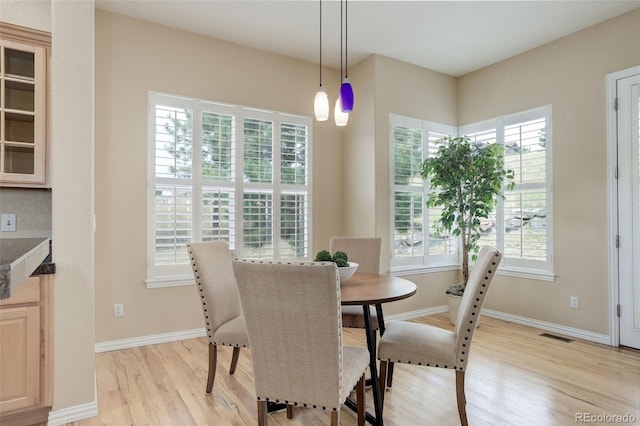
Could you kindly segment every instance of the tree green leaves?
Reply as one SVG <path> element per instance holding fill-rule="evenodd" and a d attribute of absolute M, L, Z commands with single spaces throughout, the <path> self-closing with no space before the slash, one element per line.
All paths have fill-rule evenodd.
<path fill-rule="evenodd" d="M 425 204 L 429 207 L 440 207 L 442 210 L 433 233 L 440 235 L 444 230 L 461 239 L 463 259 L 463 280 L 465 285 L 469 276 L 468 260 L 470 253 L 474 261 L 479 251 L 478 241 L 481 235 L 481 218 L 488 218 L 497 204 L 497 197 L 502 195 L 503 184 L 508 190 L 515 186 L 513 170 L 504 170 L 504 148 L 497 143 L 489 144 L 472 142 L 468 137 L 448 137 L 436 141 L 438 148 L 434 154 L 423 161 L 421 175 L 431 187 Z"/>

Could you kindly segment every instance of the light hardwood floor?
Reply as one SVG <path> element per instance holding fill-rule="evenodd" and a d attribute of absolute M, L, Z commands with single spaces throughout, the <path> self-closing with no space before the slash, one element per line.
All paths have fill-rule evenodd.
<path fill-rule="evenodd" d="M 622 424 L 615 416 L 631 416 L 632 424 L 640 423 L 640 351 L 620 349 L 578 340 L 568 343 L 541 336 L 541 330 L 484 317 L 474 339 L 466 376 L 467 410 L 470 425 L 566 425 L 584 423 Z M 211 395 L 205 393 L 207 373 L 207 343 L 205 337 L 96 354 L 99 416 L 71 424 L 81 426 L 106 425 L 249 425 L 258 424 L 251 369 L 250 350 L 242 349 L 236 375 L 227 375 L 232 351 L 228 348 L 219 349 L 217 378 Z M 451 370 L 398 364 L 395 369 L 393 388 L 386 390 L 384 416 L 385 425 L 459 425 L 455 396 L 455 373 Z M 285 412 L 271 413 L 268 419 L 272 425 L 329 425 L 329 415 L 318 409 L 295 408 L 293 420 L 287 420 Z M 345 329 L 344 344 L 365 346 L 364 333 L 360 330 Z M 450 329 L 446 313 L 416 320 Z M 356 425 L 355 417 L 350 410 L 343 408 L 341 418 L 342 425 Z M 370 389 L 367 393 L 369 409 L 373 413 Z"/>

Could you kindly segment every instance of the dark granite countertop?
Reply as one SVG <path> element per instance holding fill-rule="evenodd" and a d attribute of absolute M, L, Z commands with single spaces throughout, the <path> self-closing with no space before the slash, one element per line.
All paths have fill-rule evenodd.
<path fill-rule="evenodd" d="M 38 272 L 40 274 L 55 273 L 55 265 L 51 260 L 51 253 L 50 238 L 16 238 L 0 239 L 0 299 L 4 299 L 10 297 L 14 289 L 18 287 L 29 276 Z"/>

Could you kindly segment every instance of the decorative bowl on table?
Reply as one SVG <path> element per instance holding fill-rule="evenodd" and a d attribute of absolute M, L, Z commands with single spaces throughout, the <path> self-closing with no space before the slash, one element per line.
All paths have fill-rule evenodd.
<path fill-rule="evenodd" d="M 338 267 L 339 277 L 341 283 L 344 282 L 350 278 L 356 271 L 359 265 L 358 263 L 352 262 L 348 262 L 349 266 L 343 267 Z"/>

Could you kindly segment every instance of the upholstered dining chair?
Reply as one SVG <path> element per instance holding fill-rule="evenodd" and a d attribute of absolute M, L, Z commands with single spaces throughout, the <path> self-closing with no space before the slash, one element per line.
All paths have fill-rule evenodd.
<path fill-rule="evenodd" d="M 356 386 L 358 425 L 363 425 L 365 420 L 364 373 L 369 366 L 369 352 L 365 349 L 342 345 L 340 306 L 340 287 L 337 269 L 334 263 L 285 263 L 235 260 L 233 264 L 251 345 L 254 380 L 256 393 L 259 425 L 267 425 L 267 403 L 272 402 L 288 404 L 287 418 L 293 417 L 288 407 L 299 406 L 318 408 L 330 411 L 332 425 L 339 425 L 341 406 Z"/>
<path fill-rule="evenodd" d="M 391 321 L 386 324 L 386 330 L 379 343 L 377 356 L 381 363 L 380 385 L 384 395 L 385 374 L 387 363 L 405 363 L 433 367 L 454 369 L 456 373 L 456 392 L 459 417 L 462 425 L 467 426 L 465 387 L 464 378 L 472 341 L 483 304 L 493 277 L 502 257 L 500 251 L 490 247 L 483 247 L 473 268 L 463 295 L 456 322 L 455 330 L 451 331 L 430 325 L 399 321 Z"/>
<path fill-rule="evenodd" d="M 329 250 L 332 254 L 338 251 L 344 251 L 348 256 L 349 260 L 359 264 L 358 268 L 356 272 L 366 273 L 379 274 L 380 262 L 381 238 L 363 237 L 341 237 L 335 236 L 330 238 Z M 342 306 L 342 317 L 343 327 L 352 328 L 365 328 L 363 310 L 361 306 Z M 370 310 L 371 323 L 373 331 L 379 328 L 376 308 L 372 306 Z"/>
<path fill-rule="evenodd" d="M 206 388 L 206 393 L 211 393 L 215 379 L 217 359 L 217 346 L 221 345 L 233 347 L 232 357 L 229 374 L 234 374 L 238 363 L 240 347 L 249 347 L 249 342 L 234 275 L 231 255 L 227 242 L 220 240 L 203 242 L 193 242 L 187 245 L 199 296 L 202 306 L 208 340 L 209 356 L 208 376 Z"/>

